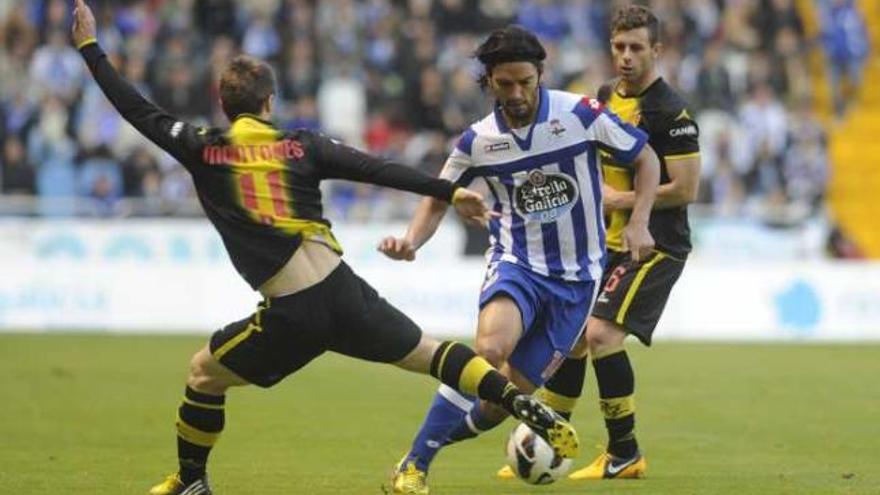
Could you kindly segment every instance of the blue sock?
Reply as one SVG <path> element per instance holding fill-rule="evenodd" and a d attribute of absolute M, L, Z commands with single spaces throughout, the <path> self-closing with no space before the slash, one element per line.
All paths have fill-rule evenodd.
<path fill-rule="evenodd" d="M 473 408 L 467 414 L 452 430 L 447 436 L 446 445 L 475 437 L 501 424 L 505 418 L 499 420 L 486 418 L 482 413 L 479 406 L 479 401 L 475 401 Z"/>
<path fill-rule="evenodd" d="M 437 393 L 419 432 L 414 440 L 410 451 L 407 457 L 407 461 L 414 461 L 417 468 L 426 472 L 437 453 L 444 444 L 451 430 L 461 423 L 473 403 L 474 398 L 464 395 L 445 385 L 441 385 Z"/>

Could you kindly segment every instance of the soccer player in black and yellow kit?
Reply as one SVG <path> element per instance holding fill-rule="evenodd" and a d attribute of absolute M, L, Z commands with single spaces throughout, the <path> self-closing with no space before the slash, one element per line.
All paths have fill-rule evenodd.
<path fill-rule="evenodd" d="M 691 246 L 686 205 L 695 200 L 700 173 L 698 128 L 688 112 L 686 103 L 658 74 L 656 66 L 662 47 L 659 41 L 659 21 L 651 11 L 642 6 L 627 6 L 616 12 L 611 25 L 611 52 L 618 77 L 600 90 L 599 98 L 607 103 L 609 109 L 623 120 L 639 127 L 648 133 L 650 144 L 661 160 L 661 179 L 648 228 L 655 241 L 655 252 L 645 259 L 634 261 L 628 252 L 621 233 L 633 204 L 632 172 L 616 164 L 610 155 L 603 155 L 604 193 L 603 204 L 606 216 L 608 254 L 603 277 L 603 286 L 580 342 L 537 396 L 568 418 L 583 387 L 588 354 L 592 360 L 598 385 L 600 404 L 608 434 L 607 450 L 586 467 L 572 473 L 569 478 L 577 480 L 635 478 L 644 477 L 647 465 L 635 438 L 634 373 L 623 344 L 627 334 L 635 335 L 644 345 L 650 345 L 653 332 L 672 289 L 682 271 Z M 505 479 L 513 475 L 502 468 L 498 475 Z"/>
<path fill-rule="evenodd" d="M 418 326 L 383 299 L 341 260 L 341 249 L 322 213 L 319 183 L 324 178 L 350 179 L 397 188 L 451 202 L 462 216 L 472 221 L 486 221 L 489 213 L 480 195 L 407 167 L 371 157 L 309 131 L 282 132 L 269 122 L 274 94 L 274 79 L 271 68 L 256 59 L 238 56 L 224 72 L 220 83 L 221 105 L 232 123 L 230 129 L 198 129 L 174 118 L 144 99 L 113 67 L 95 40 L 95 20 L 84 0 L 75 0 L 73 39 L 101 89 L 116 108 L 134 127 L 181 162 L 192 176 L 202 207 L 220 235 L 239 274 L 264 296 L 255 313 L 214 333 L 207 345 L 193 356 L 184 397 L 176 419 L 179 470 L 149 491 L 151 495 L 210 495 L 206 472 L 207 459 L 224 426 L 225 391 L 231 387 L 252 384 L 269 388 L 328 350 L 366 360 L 393 364 L 411 371 L 430 374 L 451 387 L 496 403 L 546 437 L 560 453 L 576 449 L 577 438 L 569 423 L 532 397 L 524 394 L 474 352 L 461 344 L 437 341 L 423 335 Z"/>

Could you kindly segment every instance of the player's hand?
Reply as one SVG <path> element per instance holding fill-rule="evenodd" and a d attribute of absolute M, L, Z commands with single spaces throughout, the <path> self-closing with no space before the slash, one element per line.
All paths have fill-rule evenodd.
<path fill-rule="evenodd" d="M 605 212 L 609 212 L 622 209 L 622 203 L 621 205 L 622 195 L 618 190 L 608 185 L 603 183 L 603 209 Z"/>
<path fill-rule="evenodd" d="M 413 261 L 415 258 L 416 249 L 410 241 L 404 238 L 398 238 L 390 236 L 383 239 L 377 249 L 391 259 L 398 260 Z"/>
<path fill-rule="evenodd" d="M 640 261 L 648 258 L 655 247 L 655 242 L 648 229 L 647 224 L 635 223 L 629 223 L 623 230 L 623 246 L 625 251 L 629 251 L 631 258 L 635 261 Z"/>
<path fill-rule="evenodd" d="M 96 38 L 96 24 L 94 16 L 91 9 L 85 4 L 84 0 L 74 0 L 73 20 L 72 31 L 72 38 L 74 45 L 78 47 L 82 43 L 90 39 Z"/>
<path fill-rule="evenodd" d="M 490 210 L 480 194 L 465 188 L 460 187 L 456 189 L 452 199 L 453 206 L 466 223 L 474 225 L 486 226 L 491 218 L 501 216 L 496 212 Z"/>

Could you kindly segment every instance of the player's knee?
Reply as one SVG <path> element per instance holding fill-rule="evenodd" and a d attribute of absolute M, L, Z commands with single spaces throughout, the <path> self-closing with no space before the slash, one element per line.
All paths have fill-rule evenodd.
<path fill-rule="evenodd" d="M 189 374 L 187 380 L 187 385 L 192 389 L 199 392 L 213 394 L 224 393 L 226 388 L 211 371 L 210 363 L 206 360 L 211 354 L 206 355 L 201 351 L 192 356 L 190 361 Z"/>
<path fill-rule="evenodd" d="M 487 360 L 494 367 L 498 368 L 506 361 L 509 356 L 510 352 L 506 349 L 500 346 L 494 341 L 492 339 L 484 338 L 476 340 L 475 347 L 476 353 Z"/>
<path fill-rule="evenodd" d="M 586 336 L 586 342 L 589 352 L 595 354 L 622 345 L 626 335 L 622 329 L 618 329 L 614 324 L 600 319 L 596 324 L 592 324 L 588 326 Z"/>

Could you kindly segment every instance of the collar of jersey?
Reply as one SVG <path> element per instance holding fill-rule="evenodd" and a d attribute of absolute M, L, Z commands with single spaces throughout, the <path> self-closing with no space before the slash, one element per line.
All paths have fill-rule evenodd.
<path fill-rule="evenodd" d="M 618 80 L 614 87 L 614 91 L 618 97 L 626 99 L 631 98 L 641 98 L 653 88 L 662 80 L 662 76 L 658 76 L 654 81 L 645 88 L 637 95 L 625 95 L 621 94 L 618 90 L 621 81 Z"/>
<path fill-rule="evenodd" d="M 233 123 L 238 120 L 247 118 L 269 126 L 273 126 L 273 123 L 262 118 L 254 114 L 246 113 L 241 113 L 234 119 Z"/>
<path fill-rule="evenodd" d="M 494 110 L 495 117 L 498 128 L 501 133 L 509 133 L 522 151 L 530 151 L 534 129 L 537 124 L 547 121 L 549 111 L 549 92 L 543 85 L 539 87 L 539 105 L 535 120 L 532 123 L 525 138 L 521 138 L 509 128 L 501 111 L 500 105 L 496 103 Z"/>

